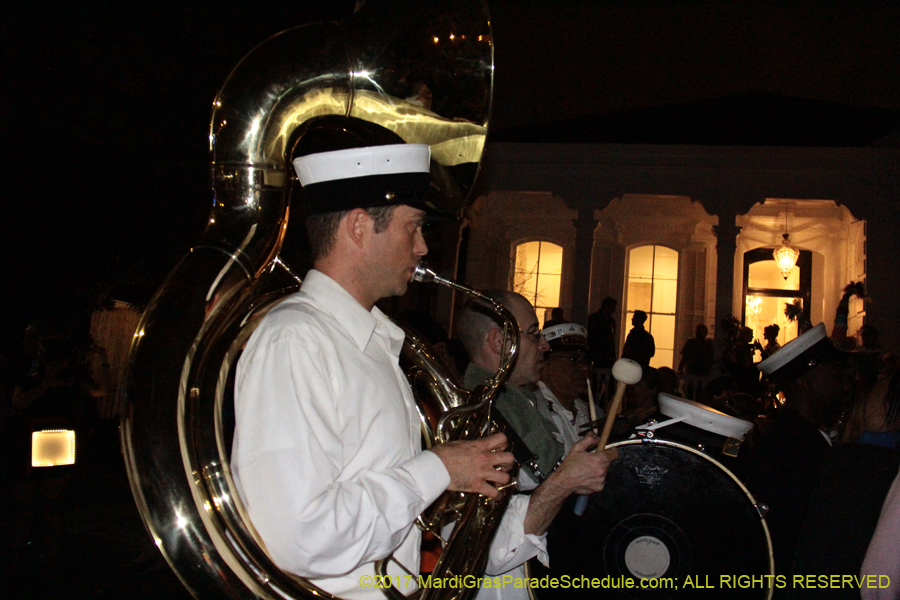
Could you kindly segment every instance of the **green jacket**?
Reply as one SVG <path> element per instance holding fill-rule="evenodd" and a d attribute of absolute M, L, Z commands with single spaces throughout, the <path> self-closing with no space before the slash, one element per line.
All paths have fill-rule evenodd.
<path fill-rule="evenodd" d="M 564 445 L 553 436 L 557 431 L 555 425 L 539 413 L 534 395 L 527 390 L 507 383 L 495 401 L 495 406 L 523 441 L 535 458 L 532 462 L 536 465 L 536 469 L 531 465 L 524 465 L 525 469 L 538 483 L 547 477 L 558 464 L 564 455 Z M 474 363 L 470 363 L 464 375 L 464 384 L 467 389 L 472 390 L 479 385 L 486 383 L 495 374 Z"/>

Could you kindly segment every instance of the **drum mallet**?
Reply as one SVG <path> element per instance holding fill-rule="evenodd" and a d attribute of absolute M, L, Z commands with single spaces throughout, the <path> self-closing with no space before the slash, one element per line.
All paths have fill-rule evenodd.
<path fill-rule="evenodd" d="M 642 369 L 640 365 L 631 359 L 622 358 L 616 361 L 612 368 L 612 375 L 616 382 L 616 390 L 604 423 L 604 427 L 597 446 L 597 451 L 603 451 L 607 444 L 615 420 L 621 406 L 627 385 L 633 385 L 639 382 L 642 376 Z M 574 511 L 576 515 L 582 516 L 586 509 L 589 496 L 583 495 L 577 499 Z"/>

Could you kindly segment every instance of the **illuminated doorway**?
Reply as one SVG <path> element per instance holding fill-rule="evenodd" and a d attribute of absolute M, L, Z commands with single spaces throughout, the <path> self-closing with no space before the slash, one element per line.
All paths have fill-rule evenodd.
<path fill-rule="evenodd" d="M 537 240 L 516 245 L 512 290 L 523 295 L 534 306 L 541 327 L 543 327 L 545 314 L 559 306 L 561 285 L 563 250 L 562 246 L 547 241 Z"/>
<path fill-rule="evenodd" d="M 674 355 L 679 253 L 671 248 L 655 245 L 632 247 L 628 255 L 627 291 L 626 300 L 626 321 L 622 329 L 626 331 L 631 329 L 631 318 L 636 310 L 642 310 L 648 314 L 648 320 L 644 328 L 653 335 L 656 351 L 650 362 L 651 367 L 673 367 Z"/>
<path fill-rule="evenodd" d="M 812 251 L 801 250 L 795 267 L 787 279 L 783 277 L 773 260 L 773 248 L 758 248 L 744 253 L 743 293 L 745 301 L 743 305 L 742 323 L 753 329 L 755 338 L 765 346 L 764 327 L 776 323 L 779 327 L 778 343 L 782 345 L 798 336 L 800 322 L 810 321 L 812 266 Z M 787 315 L 787 305 L 795 306 L 799 302 L 800 307 L 796 319 L 790 319 Z"/>

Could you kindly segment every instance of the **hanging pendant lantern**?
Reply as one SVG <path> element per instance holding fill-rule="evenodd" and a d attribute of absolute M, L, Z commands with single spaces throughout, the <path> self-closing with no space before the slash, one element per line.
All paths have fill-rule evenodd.
<path fill-rule="evenodd" d="M 790 242 L 788 233 L 784 233 L 783 238 L 782 245 L 773 251 L 773 256 L 777 266 L 786 281 L 787 280 L 795 266 L 800 253 Z"/>

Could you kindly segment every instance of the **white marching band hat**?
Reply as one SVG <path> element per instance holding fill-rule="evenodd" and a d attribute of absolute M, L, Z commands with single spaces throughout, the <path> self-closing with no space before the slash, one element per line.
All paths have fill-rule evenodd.
<path fill-rule="evenodd" d="M 587 331 L 583 326 L 573 323 L 564 323 L 544 328 L 542 331 L 543 336 L 550 346 L 550 351 L 588 351 L 587 335 Z"/>
<path fill-rule="evenodd" d="M 314 153 L 294 159 L 292 163 L 303 188 L 303 203 L 305 216 L 355 209 L 404 204 L 427 211 L 430 217 L 446 217 L 450 215 L 435 206 L 430 170 L 431 156 L 430 146 L 423 144 L 405 144 L 401 143 L 361 147 Z"/>
<path fill-rule="evenodd" d="M 827 364 L 841 359 L 847 354 L 837 349 L 828 336 L 824 323 L 820 323 L 798 337 L 788 342 L 771 356 L 757 364 L 757 368 L 766 376 L 770 378 L 781 379 L 800 376 L 810 369 L 822 364 Z"/>
<path fill-rule="evenodd" d="M 430 173 L 430 146 L 423 144 L 392 144 L 322 152 L 297 158 L 292 162 L 303 188 L 320 183 L 346 179 L 394 174 Z"/>

